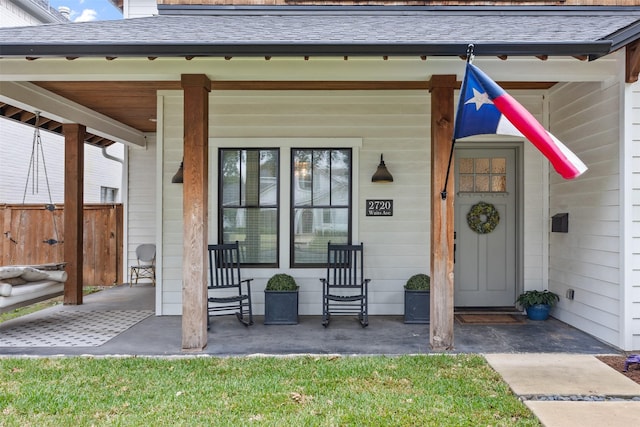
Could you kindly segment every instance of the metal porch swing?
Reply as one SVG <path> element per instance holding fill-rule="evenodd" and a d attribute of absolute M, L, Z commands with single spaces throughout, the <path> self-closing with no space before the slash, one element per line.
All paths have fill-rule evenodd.
<path fill-rule="evenodd" d="M 59 239 L 59 235 L 54 212 L 56 208 L 52 200 L 48 174 L 45 159 L 39 126 L 40 118 L 40 111 L 35 111 L 34 131 L 33 135 L 32 148 L 22 201 L 23 206 L 25 203 L 29 185 L 31 179 L 31 195 L 39 194 L 39 179 L 40 163 L 41 161 L 47 188 L 48 198 L 49 203 L 45 204 L 44 208 L 51 213 L 51 218 L 53 226 L 54 237 L 43 240 L 42 242 L 51 246 L 64 243 Z"/>

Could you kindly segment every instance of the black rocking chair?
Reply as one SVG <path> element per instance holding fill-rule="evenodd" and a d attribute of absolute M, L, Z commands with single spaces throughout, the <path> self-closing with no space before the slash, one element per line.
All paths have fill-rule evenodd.
<path fill-rule="evenodd" d="M 368 285 L 370 279 L 364 279 L 363 252 L 363 244 L 358 245 L 334 244 L 328 243 L 327 277 L 320 279 L 323 285 L 323 314 L 322 323 L 324 327 L 328 327 L 331 314 L 357 314 L 362 327 L 368 326 Z"/>
<path fill-rule="evenodd" d="M 207 310 L 207 325 L 209 329 L 210 316 L 215 316 L 235 314 L 239 321 L 246 326 L 253 325 L 250 282 L 254 279 L 241 279 L 240 268 L 239 244 L 237 242 L 229 244 L 208 245 L 210 280 L 208 287 Z M 242 284 L 246 282 L 246 293 L 243 293 Z"/>

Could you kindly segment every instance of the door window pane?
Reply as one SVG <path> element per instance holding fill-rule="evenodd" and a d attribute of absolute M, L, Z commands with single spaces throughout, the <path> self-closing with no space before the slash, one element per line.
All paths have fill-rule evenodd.
<path fill-rule="evenodd" d="M 492 159 L 491 160 L 491 172 L 494 174 L 505 174 L 506 172 L 506 158 L 494 158 Z"/>
<path fill-rule="evenodd" d="M 474 168 L 473 167 L 474 163 L 474 159 L 470 158 L 461 158 L 459 162 L 459 169 L 460 173 L 465 174 L 470 174 L 474 172 Z"/>
<path fill-rule="evenodd" d="M 478 174 L 485 174 L 489 173 L 489 159 L 487 158 L 479 158 L 475 159 L 475 172 Z"/>
<path fill-rule="evenodd" d="M 472 175 L 460 175 L 459 178 L 459 190 L 463 192 L 473 192 L 474 190 L 474 176 Z"/>
<path fill-rule="evenodd" d="M 494 192 L 505 192 L 506 190 L 506 176 L 504 175 L 500 175 L 498 176 L 492 176 L 492 180 L 491 191 Z"/>
<path fill-rule="evenodd" d="M 490 158 L 482 157 L 484 158 L 461 158 L 458 162 L 459 179 L 458 190 L 461 192 L 506 192 L 507 185 L 506 178 L 506 158 L 502 157 Z"/>

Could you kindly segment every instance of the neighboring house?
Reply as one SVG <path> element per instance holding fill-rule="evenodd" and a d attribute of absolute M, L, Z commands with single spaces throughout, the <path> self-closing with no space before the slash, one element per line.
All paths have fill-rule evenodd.
<path fill-rule="evenodd" d="M 0 116 L 0 203 L 14 204 L 21 203 L 49 203 L 49 195 L 47 184 L 48 179 L 52 202 L 58 204 L 63 203 L 64 185 L 64 162 L 63 137 L 58 134 L 44 130 L 40 130 L 41 151 L 38 146 L 34 147 L 34 127 Z M 120 144 L 112 144 L 104 154 L 101 148 L 87 144 L 85 155 L 85 174 L 84 203 L 117 203 L 121 201 L 122 184 L 123 180 L 122 165 L 124 158 L 124 146 Z M 0 27 L 16 27 L 46 24 L 69 23 L 68 11 L 64 8 L 60 11 L 51 8 L 47 0 L 0 0 Z M 38 167 L 30 170 L 29 165 L 35 148 L 34 160 Z"/>
<path fill-rule="evenodd" d="M 370 313 L 374 315 L 399 315 L 403 309 L 402 287 L 411 274 L 426 273 L 432 275 L 431 346 L 441 349 L 453 347 L 454 307 L 513 308 L 518 293 L 531 289 L 551 289 L 562 296 L 553 316 L 623 350 L 640 349 L 640 198 L 638 180 L 640 173 L 640 7 L 631 2 L 603 1 L 601 6 L 582 6 L 571 0 L 561 6 L 495 2 L 490 5 L 426 6 L 337 2 L 297 5 L 284 1 L 202 1 L 159 0 L 158 15 L 115 22 L 84 23 L 0 31 L 0 101 L 29 106 L 128 144 L 128 251 L 137 244 L 155 240 L 158 250 L 157 315 L 183 315 L 183 349 L 198 350 L 207 344 L 204 303 L 207 268 L 204 255 L 207 243 L 242 239 L 255 254 L 245 274 L 253 277 L 257 314 L 263 311 L 262 285 L 276 272 L 289 272 L 300 284 L 300 314 L 321 314 L 320 278 L 324 275 L 322 252 L 313 252 L 335 234 L 353 243 L 364 242 L 366 274 L 370 279 Z M 475 64 L 503 86 L 588 165 L 589 170 L 574 181 L 563 180 L 534 146 L 521 138 L 487 135 L 457 142 L 447 199 L 441 198 L 453 135 L 454 111 L 469 42 L 475 44 Z M 469 229 L 465 215 L 477 201 L 491 202 L 501 214 L 494 232 L 482 236 Z M 371 183 L 381 152 L 394 179 L 393 183 Z M 391 216 L 367 216 L 367 201 L 392 201 Z M 127 17 L 156 13 L 148 2 L 129 0 Z M 551 217 L 568 212 L 568 233 L 551 232 Z M 184 185 L 170 182 L 184 159 Z M 94 110 L 55 112 L 68 104 Z M 341 158 L 340 162 L 310 161 L 303 154 L 315 159 Z M 221 161 L 229 152 L 245 161 Z"/>

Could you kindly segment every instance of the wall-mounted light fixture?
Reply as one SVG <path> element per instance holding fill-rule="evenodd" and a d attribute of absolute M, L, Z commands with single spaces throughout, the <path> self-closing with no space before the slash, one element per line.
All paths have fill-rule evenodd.
<path fill-rule="evenodd" d="M 171 182 L 174 183 L 183 183 L 183 164 L 184 162 L 182 161 L 179 167 L 179 168 L 175 174 L 172 178 Z"/>
<path fill-rule="evenodd" d="M 372 182 L 393 182 L 393 177 L 387 169 L 385 163 L 383 159 L 383 154 L 381 154 L 381 159 L 376 171 L 372 177 Z"/>

